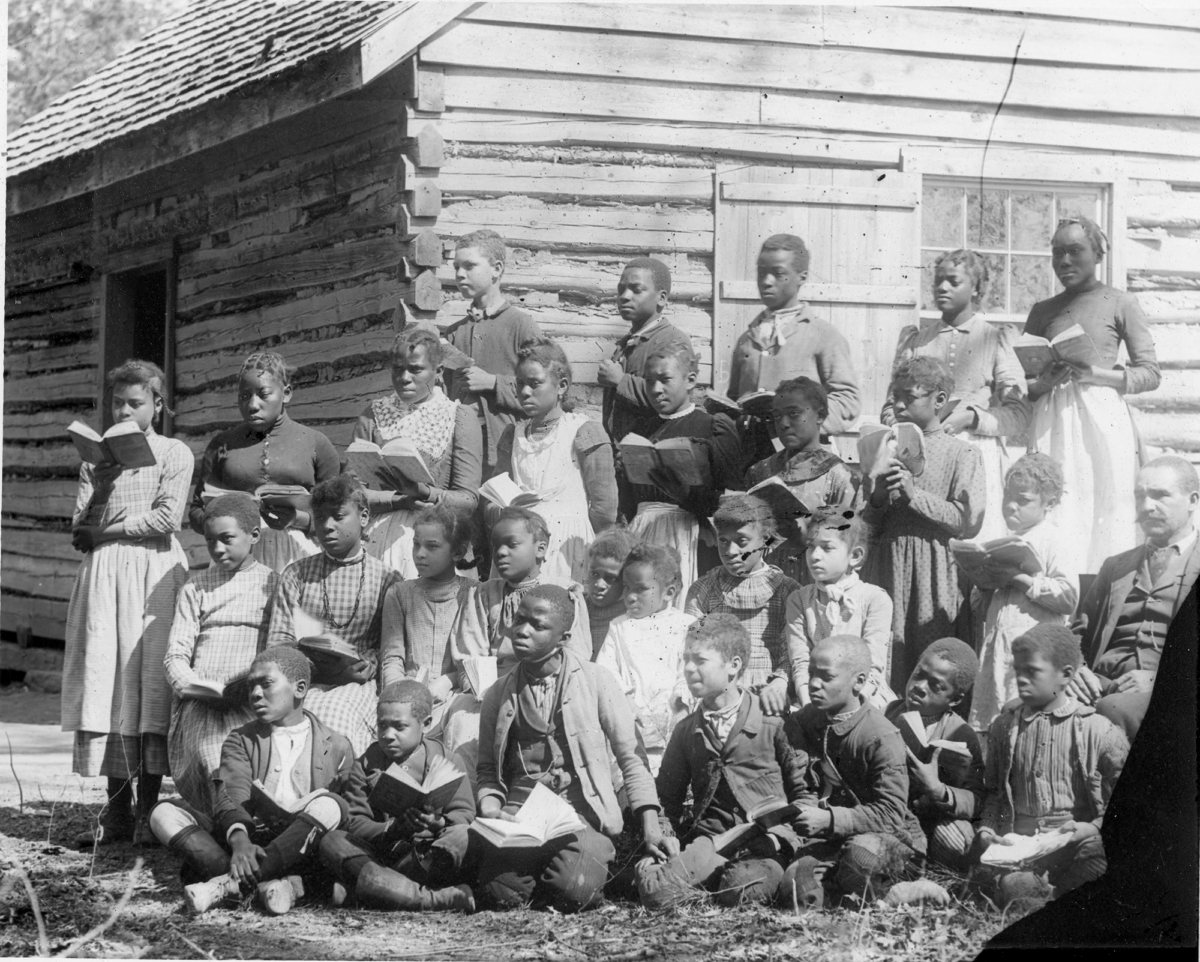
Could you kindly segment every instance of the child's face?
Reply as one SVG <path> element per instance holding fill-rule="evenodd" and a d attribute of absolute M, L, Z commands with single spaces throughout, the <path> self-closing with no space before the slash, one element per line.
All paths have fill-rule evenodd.
<path fill-rule="evenodd" d="M 259 720 L 270 725 L 276 725 L 283 721 L 302 704 L 308 685 L 302 681 L 292 682 L 275 663 L 260 663 L 254 667 L 248 678 L 250 707 Z"/>
<path fill-rule="evenodd" d="M 954 680 L 956 669 L 953 663 L 941 656 L 927 653 L 923 655 L 914 669 L 907 684 L 905 694 L 906 708 L 927 717 L 940 716 L 951 710 L 962 701 L 964 695 L 956 690 Z"/>
<path fill-rule="evenodd" d="M 518 399 L 525 416 L 535 419 L 543 419 L 557 409 L 568 387 L 566 378 L 555 377 L 551 371 L 538 362 L 531 360 L 526 360 L 519 363 L 516 369 L 516 387 Z"/>
<path fill-rule="evenodd" d="M 835 527 L 823 526 L 810 533 L 806 547 L 806 558 L 808 569 L 816 581 L 823 584 L 834 583 L 861 565 L 864 557 L 864 551 L 862 547 L 849 548 L 841 533 Z"/>
<path fill-rule="evenodd" d="M 1200 499 L 1200 494 L 1187 492 L 1172 467 L 1145 467 L 1137 476 L 1134 493 L 1138 522 L 1149 540 L 1160 545 L 1168 543 L 1177 534 L 1185 530 L 1190 521 Z"/>
<path fill-rule="evenodd" d="M 455 251 L 454 262 L 456 283 L 460 293 L 466 298 L 476 301 L 498 284 L 504 268 L 500 262 L 490 262 L 481 250 L 475 247 L 464 247 Z"/>
<path fill-rule="evenodd" d="M 657 288 L 653 272 L 645 268 L 627 268 L 620 278 L 617 289 L 617 302 L 620 315 L 635 329 L 666 309 L 669 295 Z"/>
<path fill-rule="evenodd" d="M 1002 511 L 1005 522 L 1009 530 L 1017 534 L 1021 534 L 1043 521 L 1050 506 L 1045 495 L 1020 481 L 1006 484 L 1002 502 Z"/>
<path fill-rule="evenodd" d="M 260 540 L 260 530 L 256 525 L 251 532 L 244 531 L 236 518 L 229 516 L 209 518 L 204 524 L 204 535 L 208 552 L 214 564 L 224 571 L 238 571 L 250 556 L 254 545 Z"/>
<path fill-rule="evenodd" d="M 915 385 L 909 381 L 898 381 L 892 385 L 893 410 L 896 421 L 910 422 L 923 429 L 937 422 L 938 413 L 947 401 L 947 395 L 941 391 L 934 391 Z"/>
<path fill-rule="evenodd" d="M 1040 652 L 1019 651 L 1014 657 L 1014 668 L 1019 699 L 1027 706 L 1036 709 L 1042 709 L 1057 699 L 1060 693 L 1064 691 L 1075 674 L 1075 668 L 1058 668 Z"/>
<path fill-rule="evenodd" d="M 538 571 L 545 557 L 547 546 L 545 541 L 537 540 L 524 522 L 518 519 L 504 519 L 493 527 L 491 538 L 493 562 L 500 576 L 511 583 L 517 583 L 526 579 Z"/>
<path fill-rule="evenodd" d="M 720 695 L 734 686 L 743 669 L 741 657 L 735 657 L 728 661 L 714 648 L 701 642 L 689 642 L 685 648 L 683 662 L 685 680 L 693 697 L 710 704 Z"/>
<path fill-rule="evenodd" d="M 1082 226 L 1077 224 L 1068 224 L 1056 231 L 1052 240 L 1052 266 L 1056 275 L 1065 288 L 1070 289 L 1087 283 L 1094 278 L 1098 260 L 1095 252 Z"/>
<path fill-rule="evenodd" d="M 143 433 L 149 429 L 156 415 L 161 411 L 163 403 L 147 385 L 135 384 L 115 384 L 112 391 L 111 408 L 114 423 L 133 421 Z"/>
<path fill-rule="evenodd" d="M 347 502 L 332 509 L 322 509 L 314 511 L 314 525 L 319 542 L 326 553 L 331 557 L 337 559 L 344 559 L 355 553 L 361 544 L 363 532 L 369 522 L 369 509 L 359 507 L 352 502 Z"/>
<path fill-rule="evenodd" d="M 569 635 L 561 623 L 562 618 L 548 599 L 525 596 L 522 600 L 515 619 L 512 640 L 513 651 L 517 659 L 526 663 L 539 663 L 549 657 L 564 644 Z"/>
<path fill-rule="evenodd" d="M 760 566 L 767 544 L 761 525 L 754 521 L 736 527 L 726 526 L 718 529 L 718 551 L 723 566 L 731 574 L 740 578 L 748 575 Z"/>
<path fill-rule="evenodd" d="M 432 718 L 422 720 L 413 715 L 413 705 L 407 704 L 381 702 L 377 709 L 377 741 L 386 756 L 393 761 L 400 761 L 408 757 L 421 742 L 424 733 Z"/>
<path fill-rule="evenodd" d="M 412 557 L 420 577 L 435 579 L 452 576 L 455 571 L 456 554 L 441 525 L 425 523 L 414 525 Z"/>
<path fill-rule="evenodd" d="M 623 596 L 626 612 L 631 619 L 644 618 L 663 610 L 672 604 L 678 591 L 678 586 L 674 584 L 664 586 L 650 564 L 633 564 L 625 567 L 621 574 L 624 590 Z"/>
<path fill-rule="evenodd" d="M 784 250 L 761 251 L 757 260 L 757 281 L 760 298 L 766 307 L 771 310 L 776 310 L 794 305 L 798 300 L 798 294 L 807 277 L 807 271 L 798 271 L 795 264 L 795 252 Z"/>
<path fill-rule="evenodd" d="M 429 396 L 434 386 L 440 370 L 430 362 L 425 344 L 418 344 L 409 349 L 407 357 L 404 361 L 395 360 L 391 368 L 391 376 L 394 389 L 401 400 L 407 403 L 419 403 Z"/>
<path fill-rule="evenodd" d="M 622 580 L 622 561 L 611 557 L 595 556 L 590 559 L 587 580 L 588 601 L 595 607 L 606 607 L 613 604 L 622 597 L 624 587 Z"/>
<path fill-rule="evenodd" d="M 291 386 L 283 387 L 270 373 L 258 371 L 245 371 L 239 380 L 238 405 L 243 421 L 256 431 L 260 432 L 270 430 L 283 414 L 285 406 L 291 400 L 292 392 Z"/>
<path fill-rule="evenodd" d="M 789 451 L 807 450 L 819 441 L 820 428 L 823 418 L 818 410 L 796 393 L 788 392 L 783 394 L 777 394 L 772 401 L 772 413 L 778 436 L 785 449 Z"/>
<path fill-rule="evenodd" d="M 648 365 L 644 375 L 652 405 L 660 415 L 674 414 L 686 405 L 696 381 L 696 374 L 685 370 L 683 365 L 676 357 L 654 358 Z"/>
<path fill-rule="evenodd" d="M 975 285 L 972 278 L 963 265 L 953 265 L 943 264 L 936 269 L 933 289 L 935 306 L 945 315 L 957 315 L 971 304 Z"/>
<path fill-rule="evenodd" d="M 838 715 L 860 704 L 859 695 L 866 682 L 867 672 L 853 670 L 842 653 L 835 648 L 818 644 L 811 653 L 809 691 L 811 702 L 828 716 Z"/>

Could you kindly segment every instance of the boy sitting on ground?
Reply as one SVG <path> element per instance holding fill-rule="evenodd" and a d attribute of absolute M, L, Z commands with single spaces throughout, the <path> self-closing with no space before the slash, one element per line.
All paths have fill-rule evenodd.
<path fill-rule="evenodd" d="M 346 803 L 332 792 L 348 774 L 355 758 L 349 740 L 328 728 L 303 707 L 310 680 L 310 661 L 295 647 L 279 646 L 265 649 L 252 662 L 248 678 L 249 703 L 258 719 L 232 731 L 222 748 L 214 815 L 210 818 L 179 799 L 164 800 L 151 812 L 150 823 L 156 837 L 184 860 L 185 900 L 192 912 L 205 912 L 224 898 L 239 896 L 243 887 L 254 887 L 261 906 L 273 916 L 287 912 L 304 890 L 298 871 L 311 867 L 321 838 L 346 820 Z"/>
<path fill-rule="evenodd" d="M 646 857 L 637 866 L 637 886 L 643 904 L 656 909 L 674 904 L 698 889 L 713 890 L 719 903 L 770 902 L 783 875 L 783 863 L 799 841 L 786 827 L 752 831 L 725 857 L 716 850 L 713 838 L 747 821 L 747 812 L 768 800 L 798 801 L 804 793 L 805 756 L 789 746 L 780 716 L 764 716 L 757 699 L 739 684 L 750 655 L 750 635 L 734 615 L 715 614 L 697 620 L 687 630 L 684 654 L 684 674 L 691 695 L 700 700 L 697 708 L 676 726 L 664 755 L 656 784 L 665 812 L 686 847 L 663 864 Z M 690 787 L 693 801 L 692 818 L 686 829 L 682 822 L 684 802 Z"/>

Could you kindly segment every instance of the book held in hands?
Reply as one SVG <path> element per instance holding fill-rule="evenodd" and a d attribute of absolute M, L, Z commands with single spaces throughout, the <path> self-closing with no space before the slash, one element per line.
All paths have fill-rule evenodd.
<path fill-rule="evenodd" d="M 897 726 L 907 747 L 922 763 L 932 760 L 934 749 L 940 749 L 953 755 L 964 757 L 969 760 L 971 755 L 968 745 L 964 742 L 941 739 L 929 739 L 924 722 L 919 712 L 909 711 L 901 714 L 897 721 Z"/>
<path fill-rule="evenodd" d="M 1074 324 L 1051 339 L 1031 334 L 1022 334 L 1013 343 L 1013 349 L 1028 378 L 1037 378 L 1049 367 L 1055 363 L 1064 363 L 1077 368 L 1093 366 L 1106 366 L 1096 345 L 1079 324 Z"/>
<path fill-rule="evenodd" d="M 651 471 L 660 471 L 670 475 L 681 484 L 688 487 L 709 484 L 708 455 L 705 446 L 689 438 L 670 438 L 655 442 L 631 432 L 621 440 L 618 447 L 625 475 L 633 484 L 654 485 L 651 475 Z"/>
<path fill-rule="evenodd" d="M 922 475 L 925 465 L 924 442 L 923 432 L 918 426 L 909 422 L 899 422 L 890 428 L 883 425 L 863 425 L 857 444 L 860 466 L 864 476 L 875 476 L 886 471 L 886 463 L 894 457 L 914 476 Z"/>
<path fill-rule="evenodd" d="M 398 486 L 398 478 L 433 486 L 434 478 L 415 444 L 407 438 L 397 437 L 380 446 L 366 439 L 354 439 L 345 451 L 347 468 L 355 473 L 363 484 L 385 490 L 395 490 Z"/>
<path fill-rule="evenodd" d="M 766 830 L 789 820 L 798 812 L 793 804 L 777 796 L 770 796 L 749 809 L 746 814 L 747 820 L 713 837 L 713 845 L 718 855 L 727 856 L 731 855 L 745 842 Z"/>
<path fill-rule="evenodd" d="M 470 824 L 470 829 L 478 834 L 484 841 L 497 848 L 536 848 L 555 838 L 584 830 L 586 825 L 570 804 L 539 782 L 515 814 L 513 820 L 480 817 Z"/>
<path fill-rule="evenodd" d="M 1019 536 L 1011 535 L 985 542 L 979 542 L 950 539 L 948 545 L 954 560 L 965 577 L 982 590 L 999 590 L 1008 586 L 1017 574 L 1036 575 L 1042 570 L 1041 564 L 1031 546 Z"/>
<path fill-rule="evenodd" d="M 83 422 L 76 420 L 69 425 L 67 431 L 81 459 L 89 464 L 119 464 L 124 468 L 132 469 L 151 466 L 157 463 L 145 434 L 133 420 L 116 423 L 101 435 Z"/>
<path fill-rule="evenodd" d="M 323 789 L 317 789 L 303 796 L 284 803 L 278 801 L 267 792 L 261 780 L 257 779 L 252 781 L 249 801 L 253 815 L 268 823 L 290 822 L 293 816 L 304 808 L 313 799 L 330 793 Z M 285 777 L 287 772 L 280 775 Z"/>
<path fill-rule="evenodd" d="M 498 680 L 498 659 L 494 656 L 477 656 L 479 657 L 466 658 L 462 661 L 460 669 L 464 680 L 478 701 L 482 701 L 486 691 Z"/>
<path fill-rule="evenodd" d="M 776 474 L 751 487 L 746 493 L 755 495 L 768 503 L 777 519 L 796 519 L 813 515 L 816 506 L 808 503 Z"/>
<path fill-rule="evenodd" d="M 446 757 L 434 756 L 428 758 L 424 779 L 419 779 L 398 763 L 394 763 L 380 775 L 367 800 L 372 808 L 398 816 L 410 808 L 429 809 L 435 812 L 445 808 L 454 797 L 465 775 Z"/>
<path fill-rule="evenodd" d="M 540 502 L 541 498 L 537 492 L 527 492 L 516 483 L 508 473 L 503 473 L 492 478 L 482 484 L 478 493 L 487 500 L 501 508 L 513 506 L 518 507 L 533 508 Z"/>
<path fill-rule="evenodd" d="M 1064 848 L 1071 842 L 1073 831 L 1059 829 L 1028 836 L 1012 833 L 1002 836 L 1003 843 L 993 843 L 984 852 L 980 858 L 980 864 L 1010 869 L 1024 867 L 1041 857 Z"/>

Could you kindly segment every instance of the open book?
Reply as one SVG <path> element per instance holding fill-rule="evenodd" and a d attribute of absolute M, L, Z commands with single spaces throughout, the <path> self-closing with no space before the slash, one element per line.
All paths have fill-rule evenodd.
<path fill-rule="evenodd" d="M 978 542 L 949 539 L 948 546 L 954 559 L 965 577 L 982 590 L 998 590 L 1007 586 L 1017 574 L 1035 575 L 1043 569 L 1031 546 L 1019 536 L 1006 536 L 986 542 Z"/>
<path fill-rule="evenodd" d="M 116 463 L 126 468 L 137 468 L 151 466 L 157 463 L 145 434 L 132 420 L 115 424 L 101 435 L 84 423 L 76 420 L 69 425 L 67 431 L 81 459 L 89 464 Z"/>
<path fill-rule="evenodd" d="M 269 483 L 259 486 L 255 491 L 255 497 L 259 500 L 261 516 L 270 524 L 275 521 L 274 527 L 284 528 L 291 524 L 299 511 L 311 515 L 311 495 L 309 490 L 300 485 L 289 485 Z"/>
<path fill-rule="evenodd" d="M 526 492 L 516 483 L 508 473 L 503 473 L 492 478 L 482 484 L 478 493 L 486 499 L 501 508 L 505 508 L 511 506 L 533 508 L 540 502 L 541 498 L 537 492 Z"/>
<path fill-rule="evenodd" d="M 1029 836 L 1010 833 L 1001 837 L 1010 844 L 991 844 L 980 857 L 981 864 L 1009 868 L 1019 868 L 1027 865 L 1038 858 L 1066 847 L 1070 842 L 1073 832 L 1057 830 L 1044 832 Z"/>
<path fill-rule="evenodd" d="M 397 437 L 386 442 L 382 447 L 364 439 L 354 439 L 345 451 L 348 470 L 352 470 L 363 484 L 377 487 L 382 490 L 395 490 L 397 486 L 397 474 L 407 480 L 432 486 L 434 479 L 417 447 L 407 438 Z"/>
<path fill-rule="evenodd" d="M 921 715 L 915 711 L 901 713 L 897 721 L 897 726 L 907 747 L 923 762 L 928 762 L 932 757 L 935 748 L 970 759 L 971 755 L 970 750 L 966 743 L 944 739 L 929 739 Z"/>
<path fill-rule="evenodd" d="M 769 828 L 783 823 L 797 813 L 795 807 L 785 800 L 776 796 L 770 796 L 747 811 L 747 821 L 731 828 L 713 838 L 714 847 L 718 855 L 727 856 L 732 854 L 743 842 Z"/>
<path fill-rule="evenodd" d="M 909 422 L 899 422 L 890 428 L 883 425 L 863 425 L 857 444 L 860 466 L 865 477 L 879 471 L 889 458 L 896 457 L 915 477 L 923 473 L 925 461 L 923 433 L 919 427 Z"/>
<path fill-rule="evenodd" d="M 670 474 L 680 483 L 687 486 L 707 485 L 710 481 L 707 448 L 688 438 L 670 438 L 655 442 L 636 434 L 630 433 L 621 440 L 618 446 L 625 475 L 631 483 L 645 485 L 654 485 L 649 473 L 657 469 Z"/>
<path fill-rule="evenodd" d="M 329 794 L 325 789 L 315 790 L 301 797 L 282 804 L 269 794 L 260 780 L 256 779 L 251 783 L 250 806 L 254 815 L 267 822 L 290 821 L 292 816 L 299 811 L 313 799 L 319 796 Z M 280 772 L 281 777 L 289 777 L 287 773 Z"/>
<path fill-rule="evenodd" d="M 373 809 L 393 815 L 399 815 L 410 808 L 428 807 L 434 811 L 442 810 L 453 798 L 465 775 L 454 764 L 444 757 L 432 757 L 428 759 L 424 780 L 419 781 L 398 763 L 394 763 L 380 775 L 368 798 L 369 803 Z"/>
<path fill-rule="evenodd" d="M 198 679 L 184 687 L 179 694 L 181 698 L 198 700 L 218 705 L 241 705 L 247 702 L 248 696 L 247 675 L 243 674 L 223 684 L 212 680 Z"/>
<path fill-rule="evenodd" d="M 486 692 L 498 679 L 498 659 L 494 656 L 481 656 L 464 659 L 461 664 L 461 672 L 464 680 L 480 702 L 483 698 Z"/>
<path fill-rule="evenodd" d="M 816 505 L 811 505 L 802 498 L 776 474 L 750 488 L 746 493 L 755 495 L 768 503 L 777 519 L 795 519 L 812 515 Z"/>
<path fill-rule="evenodd" d="M 1073 324 L 1052 339 L 1047 339 L 1033 334 L 1022 334 L 1013 343 L 1013 349 L 1028 378 L 1036 378 L 1048 367 L 1057 361 L 1077 367 L 1094 366 L 1105 366 L 1098 349 L 1093 341 L 1079 324 Z"/>
<path fill-rule="evenodd" d="M 356 648 L 340 637 L 327 631 L 323 623 L 301 608 L 295 608 L 292 614 L 293 632 L 297 639 L 297 646 L 309 659 L 313 666 L 313 684 L 328 684 L 347 667 L 361 661 L 362 657 Z"/>
<path fill-rule="evenodd" d="M 488 818 L 477 818 L 469 827 L 485 841 L 497 848 L 528 848 L 539 847 L 552 839 L 583 830 L 586 826 L 569 803 L 539 783 L 534 788 L 514 817 L 516 821 Z"/>
<path fill-rule="evenodd" d="M 704 393 L 705 406 L 709 413 L 723 413 L 734 418 L 747 414 L 757 417 L 768 417 L 775 392 L 768 390 L 758 390 L 744 393 L 736 400 L 709 387 Z"/>

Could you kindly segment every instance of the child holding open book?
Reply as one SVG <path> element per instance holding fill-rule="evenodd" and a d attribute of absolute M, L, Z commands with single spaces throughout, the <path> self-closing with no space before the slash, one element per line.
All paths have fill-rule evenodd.
<path fill-rule="evenodd" d="M 412 442 L 431 476 L 426 481 L 396 474 L 394 489 L 366 490 L 373 516 L 366 543 L 368 552 L 408 578 L 416 577 L 412 557 L 412 527 L 415 516 L 424 506 L 439 505 L 468 512 L 475 511 L 482 474 L 482 436 L 478 420 L 470 408 L 448 398 L 440 386 L 445 348 L 435 331 L 411 326 L 396 336 L 391 353 L 392 395 L 373 401 L 356 420 L 353 437 L 357 441 L 366 441 L 381 447 L 398 438 Z"/>

